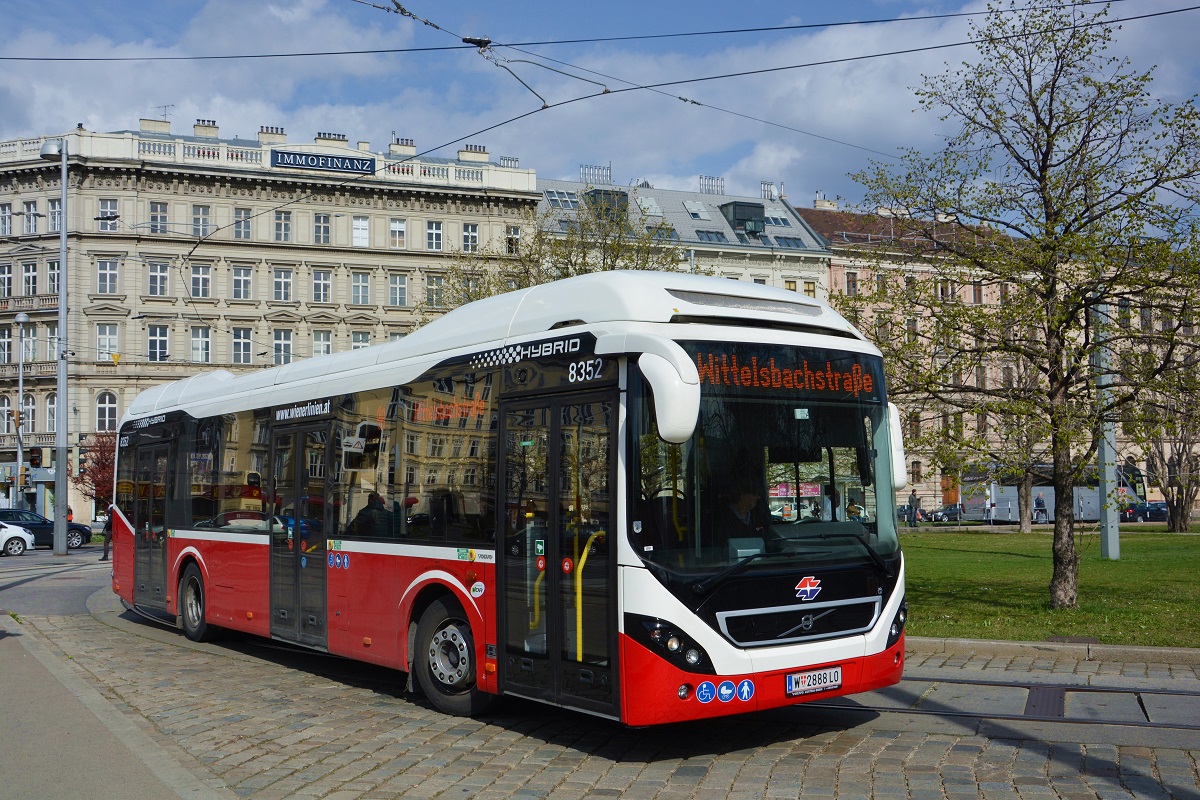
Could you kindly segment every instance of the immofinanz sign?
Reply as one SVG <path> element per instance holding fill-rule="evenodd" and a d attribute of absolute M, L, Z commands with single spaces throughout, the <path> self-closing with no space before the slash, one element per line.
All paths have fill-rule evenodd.
<path fill-rule="evenodd" d="M 271 167 L 286 167 L 363 174 L 373 174 L 375 170 L 375 159 L 370 157 L 346 156 L 336 156 L 279 150 L 271 150 Z"/>

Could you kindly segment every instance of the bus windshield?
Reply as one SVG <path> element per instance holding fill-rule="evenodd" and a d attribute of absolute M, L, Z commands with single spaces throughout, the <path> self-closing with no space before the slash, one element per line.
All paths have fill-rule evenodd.
<path fill-rule="evenodd" d="M 633 413 L 637 502 L 631 514 L 630 535 L 637 553 L 659 573 L 690 581 L 736 567 L 736 573 L 787 566 L 864 562 L 883 571 L 898 549 L 886 406 L 882 396 L 882 366 L 879 359 L 865 354 L 741 344 L 682 343 L 701 364 L 701 406 L 696 430 L 689 440 L 676 446 L 660 439 L 654 422 L 653 399 L 644 387 Z"/>

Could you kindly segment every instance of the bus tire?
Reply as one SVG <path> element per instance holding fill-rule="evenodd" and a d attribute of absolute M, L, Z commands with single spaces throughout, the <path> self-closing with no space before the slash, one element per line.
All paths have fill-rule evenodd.
<path fill-rule="evenodd" d="M 433 601 L 422 614 L 417 626 L 413 664 L 417 684 L 435 708 L 443 713 L 458 716 L 472 716 L 484 713 L 492 706 L 495 697 L 478 689 L 476 654 L 473 633 L 461 607 L 453 598 L 442 597 Z"/>
<path fill-rule="evenodd" d="M 192 563 L 187 566 L 180 581 L 178 594 L 179 614 L 183 631 L 187 638 L 196 642 L 210 641 L 213 637 L 215 629 L 206 622 L 206 593 L 202 575 L 196 564 Z"/>

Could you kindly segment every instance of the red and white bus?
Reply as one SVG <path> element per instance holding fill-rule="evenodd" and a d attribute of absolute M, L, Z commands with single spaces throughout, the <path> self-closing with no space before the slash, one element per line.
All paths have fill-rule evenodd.
<path fill-rule="evenodd" d="M 175 615 L 188 638 L 202 641 L 222 628 L 246 632 L 401 670 L 445 713 L 478 715 L 501 694 L 531 699 L 640 726 L 747 712 L 873 689 L 900 681 L 904 650 L 904 564 L 896 530 L 895 493 L 906 480 L 897 413 L 886 401 L 881 355 L 845 320 L 820 301 L 764 286 L 681 274 L 613 271 L 574 278 L 471 303 L 395 342 L 240 375 L 214 371 L 144 391 L 132 404 L 120 425 L 113 588 L 127 604 Z M 823 487 L 801 519 L 771 516 L 767 489 L 782 484 Z"/>

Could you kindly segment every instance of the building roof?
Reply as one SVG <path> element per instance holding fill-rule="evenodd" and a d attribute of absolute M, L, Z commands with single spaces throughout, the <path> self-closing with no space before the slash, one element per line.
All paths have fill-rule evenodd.
<path fill-rule="evenodd" d="M 654 188 L 645 184 L 629 186 L 609 185 L 590 185 L 580 181 L 556 180 L 538 178 L 537 187 L 542 194 L 539 210 L 565 219 L 571 213 L 570 203 L 582 204 L 588 191 L 623 192 L 628 195 L 628 210 L 631 222 L 653 226 L 663 222 L 676 233 L 679 245 L 726 249 L 748 249 L 812 255 L 828 255 L 826 244 L 783 198 L 775 199 Z M 731 202 L 763 206 L 765 226 L 762 235 L 757 236 L 735 229 L 720 208 Z"/>

